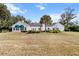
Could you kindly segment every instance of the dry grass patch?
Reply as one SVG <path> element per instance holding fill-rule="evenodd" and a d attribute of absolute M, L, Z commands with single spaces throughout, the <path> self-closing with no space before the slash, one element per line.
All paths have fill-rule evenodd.
<path fill-rule="evenodd" d="M 54 33 L 39 33 L 35 34 L 37 33 L 32 34 L 20 33 L 0 33 L 0 55 L 24 55 L 22 56 L 27 55 L 79 55 L 79 33 L 77 32 L 63 32 L 61 33 L 56 33 L 58 34 Z"/>

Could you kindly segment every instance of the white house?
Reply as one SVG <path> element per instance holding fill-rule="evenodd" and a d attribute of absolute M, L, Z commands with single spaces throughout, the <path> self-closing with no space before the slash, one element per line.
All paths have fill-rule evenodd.
<path fill-rule="evenodd" d="M 12 32 L 16 32 L 27 31 L 31 30 L 29 24 L 28 24 L 24 22 L 20 21 L 18 22 L 13 25 L 12 26 Z"/>
<path fill-rule="evenodd" d="M 46 29 L 47 30 L 52 30 L 57 29 L 61 31 L 64 31 L 64 25 L 63 25 L 59 23 L 53 23 L 52 25 L 48 26 L 47 24 Z"/>
<path fill-rule="evenodd" d="M 36 23 L 32 23 L 28 24 L 23 21 L 20 21 L 18 22 L 13 25 L 12 26 L 12 32 L 16 32 L 27 31 L 31 30 L 34 31 L 41 31 L 39 30 L 44 31 L 45 31 L 45 24 Z M 46 25 L 46 30 L 49 31 L 47 30 L 59 29 L 60 31 L 64 31 L 64 26 L 62 24 L 58 23 L 54 23 L 51 25 Z"/>

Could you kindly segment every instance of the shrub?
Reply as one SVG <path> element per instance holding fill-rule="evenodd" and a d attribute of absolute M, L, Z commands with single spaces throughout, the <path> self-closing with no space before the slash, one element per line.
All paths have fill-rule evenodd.
<path fill-rule="evenodd" d="M 79 26 L 73 26 L 69 27 L 70 31 L 72 31 L 79 32 Z"/>
<path fill-rule="evenodd" d="M 48 31 L 51 33 L 57 33 L 62 32 L 60 30 L 56 29 Z"/>
<path fill-rule="evenodd" d="M 27 33 L 40 33 L 40 31 L 34 31 L 31 30 L 27 31 Z"/>
<path fill-rule="evenodd" d="M 70 31 L 70 29 L 68 28 L 66 28 L 65 31 Z"/>
<path fill-rule="evenodd" d="M 26 31 L 20 31 L 23 32 L 28 32 Z"/>
<path fill-rule="evenodd" d="M 5 33 L 10 31 L 6 29 L 2 29 L 1 33 L 2 32 Z"/>
<path fill-rule="evenodd" d="M 1 28 L 0 30 L 0 34 L 2 32 Z"/>

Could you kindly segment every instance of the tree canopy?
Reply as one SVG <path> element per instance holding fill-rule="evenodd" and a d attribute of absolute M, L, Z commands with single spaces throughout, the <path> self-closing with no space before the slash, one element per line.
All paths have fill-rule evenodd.
<path fill-rule="evenodd" d="M 76 17 L 76 14 L 72 13 L 74 12 L 74 9 L 72 8 L 65 8 L 65 12 L 62 14 L 61 15 L 60 23 L 64 25 L 65 25 L 66 28 L 68 28 L 71 21 L 73 19 Z"/>
<path fill-rule="evenodd" d="M 41 24 L 45 24 L 45 32 L 46 30 L 46 25 L 51 25 L 52 23 L 51 17 L 48 15 L 44 15 L 40 18 L 40 22 Z"/>
<path fill-rule="evenodd" d="M 3 27 L 7 28 L 9 25 L 8 21 L 10 20 L 11 14 L 9 10 L 8 11 L 7 6 L 1 3 L 0 4 L 0 28 L 5 28 Z"/>
<path fill-rule="evenodd" d="M 0 20 L 9 20 L 11 15 L 9 9 L 8 11 L 7 6 L 1 3 L 0 4 Z"/>
<path fill-rule="evenodd" d="M 50 16 L 48 15 L 43 15 L 40 19 L 40 23 L 42 24 L 43 23 L 48 25 L 52 24 L 52 21 Z"/>

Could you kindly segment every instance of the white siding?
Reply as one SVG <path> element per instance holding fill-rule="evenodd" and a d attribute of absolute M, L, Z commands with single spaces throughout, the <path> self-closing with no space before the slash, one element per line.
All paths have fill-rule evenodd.
<path fill-rule="evenodd" d="M 48 26 L 46 28 L 47 32 L 48 30 L 52 30 L 52 27 Z"/>
<path fill-rule="evenodd" d="M 57 29 L 57 27 L 60 31 L 64 31 L 64 26 L 58 23 L 53 26 L 52 27 L 52 28 Z"/>
<path fill-rule="evenodd" d="M 41 29 L 41 31 L 45 31 L 45 24 L 42 24 Z"/>
<path fill-rule="evenodd" d="M 26 31 L 27 31 L 31 30 L 31 27 L 30 26 L 26 26 Z"/>
<path fill-rule="evenodd" d="M 37 27 L 34 26 L 30 28 L 32 29 L 30 30 L 39 31 L 40 27 L 35 26 Z"/>
<path fill-rule="evenodd" d="M 59 29 L 60 31 L 64 31 L 64 26 L 62 24 L 58 23 L 52 26 L 48 26 L 47 25 L 46 30 L 48 30 Z M 48 28 L 49 28 L 50 29 L 48 29 Z"/>

